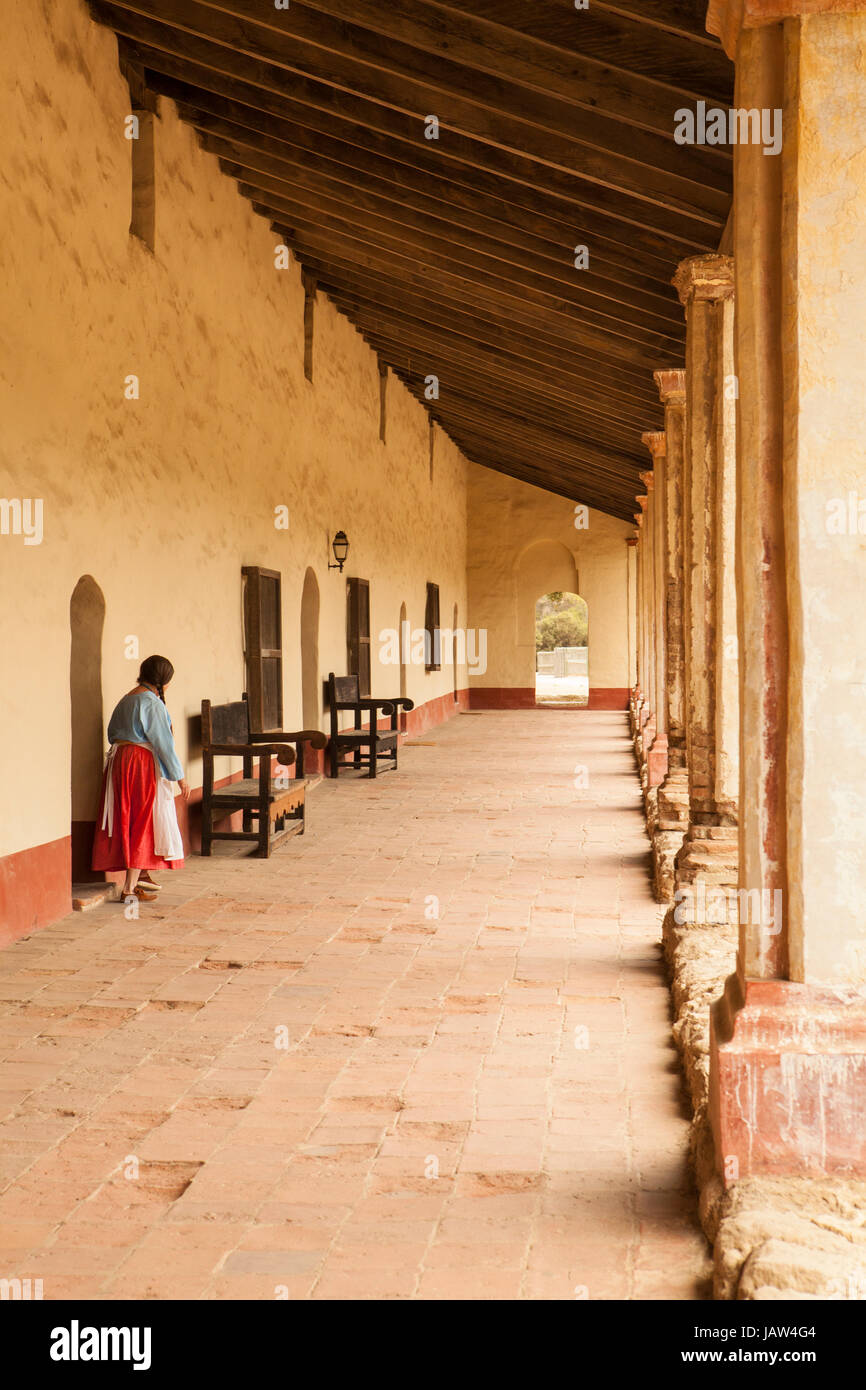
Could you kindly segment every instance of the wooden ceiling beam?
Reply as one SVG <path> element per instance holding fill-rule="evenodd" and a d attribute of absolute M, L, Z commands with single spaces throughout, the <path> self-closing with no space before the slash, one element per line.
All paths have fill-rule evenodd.
<path fill-rule="evenodd" d="M 419 392 L 423 393 L 424 384 L 430 374 L 423 371 L 423 346 L 409 343 L 401 336 L 397 336 L 389 325 L 376 326 L 368 323 L 363 317 L 347 311 L 345 316 L 355 323 L 367 342 L 376 349 L 387 363 L 412 381 Z M 608 473 L 613 479 L 619 476 L 624 461 L 630 459 L 632 468 L 639 470 L 645 466 L 645 452 L 638 442 L 630 451 L 621 444 L 610 440 L 590 441 L 584 434 L 579 449 L 584 462 L 592 463 L 602 474 Z M 439 396 L 435 406 L 439 414 L 446 417 L 449 413 L 448 374 L 439 379 Z M 504 371 L 498 378 L 499 396 L 493 395 L 486 401 L 479 401 L 480 408 L 486 406 L 495 411 L 498 399 L 507 397 L 510 383 Z"/>
<path fill-rule="evenodd" d="M 449 207 L 446 203 L 419 195 L 402 185 L 355 172 L 341 165 L 300 151 L 294 160 L 279 161 L 209 135 L 204 142 L 205 148 L 219 157 L 223 173 L 266 192 L 288 192 L 303 187 L 309 194 L 344 199 L 352 205 L 384 212 L 400 225 L 400 218 L 412 219 L 405 224 L 420 227 L 430 226 L 434 234 L 474 246 L 512 264 L 537 266 L 540 272 L 569 285 L 577 284 L 589 295 L 596 296 L 600 308 L 613 304 L 639 308 L 681 326 L 683 310 L 672 284 L 655 284 L 644 277 L 617 270 L 608 275 L 599 270 L 592 254 L 587 269 L 577 271 L 574 265 L 574 231 L 562 232 L 559 243 L 539 239 L 491 219 Z"/>
<path fill-rule="evenodd" d="M 356 222 L 300 206 L 272 196 L 265 203 L 253 203 L 254 210 L 284 228 L 289 245 L 316 242 L 324 249 L 328 244 L 370 246 L 381 252 L 401 257 L 417 267 L 430 267 L 433 273 L 446 272 L 465 279 L 478 286 L 489 286 L 503 293 L 510 291 L 520 298 L 525 297 L 543 308 L 546 301 L 560 312 L 566 303 L 578 322 L 586 347 L 615 362 L 622 360 L 641 370 L 653 371 L 660 357 L 669 358 L 682 352 L 683 335 L 673 332 L 658 332 L 619 323 L 616 319 L 605 320 L 585 310 L 575 298 L 552 295 L 537 286 L 537 278 L 528 273 L 511 277 L 487 271 L 460 258 L 432 250 L 422 239 L 413 241 L 368 228 L 360 218 Z"/>
<path fill-rule="evenodd" d="M 640 423 L 645 417 L 645 406 L 635 398 L 629 408 L 624 397 L 612 398 L 608 384 L 600 374 L 588 377 L 582 361 L 521 335 L 515 334 L 495 323 L 448 311 L 437 314 L 431 305 L 398 292 L 390 293 L 383 288 L 363 294 L 355 287 L 342 285 L 323 268 L 310 267 L 315 275 L 318 287 L 340 306 L 373 314 L 380 310 L 424 329 L 450 331 L 463 337 L 473 346 L 481 342 L 492 348 L 505 348 L 522 360 L 546 371 L 566 365 L 583 380 L 585 394 L 581 397 L 588 412 L 631 427 L 639 432 L 647 426 Z"/>
<path fill-rule="evenodd" d="M 590 385 L 597 390 L 599 383 L 598 378 L 589 383 L 582 363 L 572 359 L 555 369 L 528 361 L 519 349 L 510 352 L 500 344 L 495 350 L 503 363 L 510 362 L 519 370 L 544 380 L 561 379 L 570 391 L 580 393 Z M 455 351 L 468 349 L 473 352 L 491 351 L 479 335 L 471 340 L 445 328 L 434 328 L 429 322 L 416 329 L 407 319 L 405 327 L 407 334 L 411 331 L 416 341 L 427 335 L 425 341 L 431 351 L 434 343 L 438 344 L 440 352 L 446 353 L 449 347 Z M 642 375 L 638 390 L 633 391 L 633 399 L 646 404 L 650 394 L 645 384 L 647 377 Z M 615 385 L 622 398 L 629 396 L 629 380 L 624 378 Z M 296 253 L 305 265 L 310 265 L 310 259 L 305 253 L 305 247 L 296 247 Z M 384 319 L 390 312 L 380 303 L 377 307 Z M 352 296 L 345 294 L 342 298 L 349 300 Z M 370 308 L 369 313 L 377 312 Z"/>
<path fill-rule="evenodd" d="M 725 106 L 733 100 L 733 67 L 719 44 L 705 31 L 698 33 L 703 17 L 699 12 L 683 25 L 683 14 L 669 28 L 646 20 L 653 11 L 639 0 L 631 7 L 591 3 L 587 10 L 577 11 L 572 0 L 491 0 L 424 0 L 425 6 L 441 16 L 444 24 L 456 17 L 469 17 L 489 32 L 500 30 L 528 39 L 554 63 L 576 56 L 608 64 L 613 70 L 614 81 L 619 72 L 656 77 L 662 72 L 670 85 Z M 669 22 L 673 13 L 668 6 L 666 12 Z"/>
<path fill-rule="evenodd" d="M 440 142 L 453 133 L 524 155 L 567 172 L 578 167 L 586 178 L 687 216 L 716 221 L 726 215 L 732 177 L 732 154 L 718 147 L 678 146 L 673 141 L 673 127 L 667 137 L 606 118 L 604 114 L 522 87 L 369 31 L 296 3 L 279 10 L 255 0 L 112 0 L 113 7 L 151 16 L 181 32 L 216 41 L 283 70 L 289 70 L 416 118 L 419 139 L 424 138 L 423 122 L 431 111 L 440 119 Z"/>
<path fill-rule="evenodd" d="M 445 263 L 468 278 L 491 277 L 517 292 L 525 288 L 564 299 L 583 324 L 629 342 L 645 342 L 661 351 L 674 350 L 684 339 L 684 321 L 681 305 L 672 305 L 664 313 L 647 311 L 642 300 L 636 306 L 600 295 L 586 287 L 582 272 L 568 262 L 563 249 L 562 267 L 527 250 L 521 259 L 520 252 L 501 243 L 493 244 L 478 237 L 389 204 L 387 216 L 375 210 L 375 199 L 356 191 L 352 196 L 334 197 L 300 183 L 290 184 L 258 175 L 255 182 L 237 179 L 239 192 L 256 206 L 261 206 L 293 226 L 322 226 L 333 231 L 344 227 L 355 236 L 383 246 L 400 246 L 402 253 L 441 267 Z"/>
<path fill-rule="evenodd" d="M 360 128 L 350 138 L 363 147 L 373 132 L 402 142 L 416 152 L 419 164 L 428 161 L 441 167 L 453 162 L 537 188 L 687 244 L 696 240 L 713 248 L 718 244 L 730 201 L 729 189 L 706 190 L 712 209 L 667 205 L 616 187 L 615 181 L 591 178 L 579 146 L 572 146 L 567 165 L 534 157 L 524 148 L 449 131 L 446 139 L 426 141 L 422 117 L 270 62 L 165 23 L 121 5 L 121 0 L 90 0 L 96 16 L 125 37 L 154 51 L 145 63 L 158 73 L 161 53 L 193 63 L 221 76 L 200 82 L 204 88 L 215 85 L 220 94 L 275 116 L 310 122 L 303 114 L 305 107 Z M 548 133 L 538 131 L 539 150 L 547 149 Z M 170 0 L 178 6 L 192 0 Z M 169 0 L 146 0 L 148 5 Z M 146 9 L 145 0 L 140 0 L 139 9 Z"/>
<path fill-rule="evenodd" d="M 630 419 L 660 409 L 658 401 L 652 402 L 649 393 L 629 392 L 627 383 L 608 383 L 604 387 L 597 377 L 589 379 L 582 364 L 563 361 L 555 367 L 526 357 L 515 343 L 498 342 L 492 347 L 478 335 L 471 339 L 425 321 L 423 329 L 404 319 L 401 326 L 405 342 L 410 343 L 417 358 L 420 352 L 425 361 L 436 363 L 429 370 L 441 378 L 445 369 L 456 362 L 481 363 L 487 353 L 495 353 L 495 370 L 503 375 L 507 370 L 511 384 L 530 383 L 543 395 L 558 395 L 564 404 L 570 405 L 576 399 L 591 408 L 602 399 L 608 400 L 615 419 L 624 415 Z M 376 309 L 367 308 L 353 300 L 351 295 L 334 290 L 334 303 L 345 313 L 363 315 L 382 328 L 387 311 L 377 304 Z"/>
<path fill-rule="evenodd" d="M 485 439 L 467 430 L 449 432 L 454 442 L 467 458 L 480 465 L 565 497 L 626 521 L 631 520 L 636 505 L 625 492 L 613 493 L 600 488 L 585 476 L 547 465 L 535 464 L 506 450 L 493 450 Z"/>
<path fill-rule="evenodd" d="M 433 276 L 394 263 L 385 257 L 372 257 L 363 252 L 357 260 L 328 247 L 327 254 L 308 241 L 302 243 L 296 237 L 288 242 L 298 258 L 320 277 L 367 295 L 382 286 L 402 296 L 418 298 L 447 312 L 453 309 L 465 312 L 507 334 L 511 330 L 581 360 L 581 371 L 586 381 L 618 396 L 657 403 L 657 391 L 649 371 L 624 363 L 610 363 L 588 348 L 574 319 L 562 314 L 540 313 L 511 297 L 494 298 L 456 277 Z M 665 368 L 681 365 L 682 352 L 663 360 Z M 275 234 L 285 237 L 284 230 L 274 224 Z"/>
<path fill-rule="evenodd" d="M 449 362 L 447 372 L 440 380 L 440 399 L 447 401 L 453 395 L 473 401 L 501 406 L 506 413 L 532 419 L 548 420 L 565 432 L 580 430 L 579 409 L 582 401 L 549 390 L 545 393 L 537 383 L 509 379 L 481 362 L 456 358 Z M 408 352 L 405 342 L 390 336 L 384 327 L 377 332 L 356 326 L 364 338 L 393 370 L 412 383 L 422 398 L 426 377 L 422 370 L 423 356 L 419 353 Z M 647 412 L 640 428 L 632 431 L 632 442 L 648 429 L 657 430 L 664 421 L 658 412 Z M 612 430 L 608 442 L 616 440 L 616 447 L 628 451 L 628 444 L 621 434 Z M 432 404 L 424 400 L 427 409 Z"/>
<path fill-rule="evenodd" d="M 530 459 L 542 457 L 571 468 L 575 461 L 584 462 L 586 450 L 599 447 L 596 441 L 588 439 L 569 444 L 565 441 L 560 442 L 552 431 L 537 428 L 523 429 L 499 417 L 494 407 L 467 406 L 450 399 L 440 413 L 452 428 L 466 426 L 479 432 L 491 442 L 507 445 Z M 621 484 L 623 476 L 623 464 L 629 456 L 623 455 L 622 459 L 606 470 L 602 470 L 594 459 L 589 459 L 593 469 L 593 475 L 600 484 L 605 478 L 615 485 Z M 641 465 L 638 460 L 632 460 L 636 479 Z"/>
<path fill-rule="evenodd" d="M 477 400 L 503 403 L 504 408 L 535 418 L 555 420 L 574 423 L 574 409 L 588 408 L 592 401 L 554 386 L 545 378 L 531 378 L 510 374 L 497 364 L 492 365 L 483 358 L 453 352 L 440 379 L 440 390 L 448 394 L 451 390 Z M 422 392 L 428 374 L 425 353 L 381 326 L 377 330 L 353 324 L 369 344 L 375 337 L 376 347 L 388 365 L 414 382 Z M 646 431 L 660 428 L 663 422 L 662 407 L 658 403 L 642 412 L 640 425 L 635 427 L 635 439 Z M 351 310 L 344 313 L 352 321 Z"/>
<path fill-rule="evenodd" d="M 480 344 L 474 347 L 468 342 L 442 330 L 418 329 L 404 320 L 400 322 L 337 302 L 342 312 L 361 328 L 366 337 L 389 341 L 395 351 L 390 365 L 414 362 L 424 376 L 435 376 L 441 384 L 447 384 L 451 363 L 471 369 L 476 363 L 482 372 L 499 383 L 499 390 L 518 388 L 523 384 L 537 393 L 570 407 L 576 396 L 580 401 L 583 384 L 580 376 L 564 371 L 555 372 L 530 364 L 512 354 Z"/>
<path fill-rule="evenodd" d="M 588 244 L 594 255 L 637 274 L 668 282 L 675 259 L 716 246 L 715 232 L 700 232 L 696 237 L 668 236 L 608 215 L 591 205 L 512 180 L 479 167 L 472 168 L 372 131 L 359 132 L 353 124 L 283 100 L 284 114 L 276 116 L 220 94 L 216 89 L 226 87 L 250 99 L 256 91 L 167 53 L 157 53 L 141 44 L 123 43 L 148 69 L 147 76 L 154 90 L 175 100 L 184 118 L 199 128 L 278 159 L 288 159 L 299 150 L 320 152 L 353 168 L 387 177 L 447 202 L 451 207 L 483 208 L 501 222 L 513 214 L 513 224 L 546 239 L 560 239 L 560 224 L 574 234 L 575 244 Z"/>
<path fill-rule="evenodd" d="M 522 433 L 531 433 L 540 424 L 555 429 L 560 436 L 570 438 L 576 443 L 585 438 L 604 443 L 615 443 L 630 455 L 634 449 L 634 441 L 646 430 L 640 430 L 632 424 L 590 414 L 580 409 L 580 401 L 575 401 L 575 407 L 566 414 L 552 406 L 543 411 L 529 413 L 519 408 L 520 404 L 508 400 L 495 402 L 496 413 L 505 422 Z M 449 379 L 447 387 L 447 402 L 463 408 L 480 406 L 493 409 L 493 396 L 489 391 L 485 394 L 455 388 L 453 380 Z"/>
<path fill-rule="evenodd" d="M 682 89 L 620 69 L 613 73 L 608 65 L 574 52 L 567 54 L 504 27 L 487 24 L 455 11 L 448 12 L 411 0 L 325 0 L 292 0 L 291 10 L 313 10 L 415 48 L 453 64 L 458 63 L 472 71 L 551 96 L 636 127 L 670 137 L 675 125 L 675 114 L 686 96 Z M 222 0 L 205 0 L 222 8 Z M 706 96 L 700 87 L 691 96 Z M 575 28 L 582 20 L 575 13 Z"/>
<path fill-rule="evenodd" d="M 515 245 L 529 237 L 529 244 L 551 247 L 587 245 L 594 278 L 611 286 L 633 285 L 636 290 L 668 300 L 673 293 L 670 273 L 671 255 L 658 260 L 622 243 L 614 242 L 573 218 L 559 205 L 551 204 L 542 215 L 520 205 L 473 190 L 469 185 L 431 176 L 411 165 L 390 160 L 294 126 L 289 144 L 286 124 L 282 124 L 280 142 L 226 121 L 181 107 L 200 135 L 205 150 L 248 167 L 291 179 L 298 169 L 320 172 L 334 179 L 405 197 L 415 209 L 438 209 L 438 214 L 483 233 L 498 229 L 499 237 Z"/>

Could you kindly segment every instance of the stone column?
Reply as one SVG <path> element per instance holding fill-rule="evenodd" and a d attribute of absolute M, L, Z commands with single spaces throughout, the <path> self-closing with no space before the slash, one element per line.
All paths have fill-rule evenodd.
<path fill-rule="evenodd" d="M 638 740 L 638 754 L 641 766 L 641 777 L 645 795 L 647 790 L 647 755 L 655 736 L 655 670 L 653 656 L 655 635 L 652 599 L 654 579 L 653 523 L 652 498 L 653 476 L 650 470 L 640 473 L 640 479 L 648 491 L 637 498 L 642 514 L 640 536 L 642 585 L 641 602 L 643 618 L 643 641 L 641 682 L 643 699 Z"/>
<path fill-rule="evenodd" d="M 759 143 L 735 147 L 734 251 L 737 287 L 736 368 L 740 384 L 737 578 L 741 709 L 739 966 L 712 1011 L 710 1105 L 718 1170 L 726 1182 L 754 1174 L 866 1176 L 866 782 L 863 751 L 866 672 L 863 612 L 866 584 L 866 434 L 863 429 L 866 374 L 863 328 L 866 317 L 866 170 L 864 166 L 866 3 L 832 0 L 775 0 L 770 23 L 764 0 L 714 0 L 708 21 L 737 63 L 736 108 L 783 113 L 783 153 L 767 156 Z"/>
<path fill-rule="evenodd" d="M 646 808 L 648 829 L 651 837 L 655 835 L 658 818 L 657 807 L 658 789 L 667 771 L 667 737 L 665 675 L 665 631 L 664 608 L 665 566 L 664 550 L 665 528 L 665 436 L 663 432 L 650 432 L 642 435 L 642 440 L 652 455 L 651 493 L 649 509 L 653 563 L 651 585 L 648 597 L 651 615 L 652 649 L 649 655 L 652 673 L 653 709 L 653 737 L 646 747 Z"/>
<path fill-rule="evenodd" d="M 647 567 L 646 538 L 644 525 L 645 519 L 645 510 L 648 499 L 646 493 L 635 496 L 640 510 L 634 516 L 637 528 L 636 574 L 637 578 L 637 671 L 638 686 L 636 704 L 636 718 L 634 738 L 635 751 L 639 764 L 643 768 L 643 728 L 648 716 L 647 683 L 647 631 L 645 595 L 646 591 Z"/>
<path fill-rule="evenodd" d="M 637 535 L 626 538 L 626 604 L 627 626 L 627 664 L 629 691 L 630 718 L 634 732 L 634 711 L 637 687 L 636 617 L 636 583 Z"/>
<path fill-rule="evenodd" d="M 674 894 L 674 860 L 682 844 L 688 826 L 689 806 L 684 696 L 685 684 L 685 659 L 683 619 L 684 560 L 683 505 L 685 412 L 686 386 L 684 369 L 673 369 L 653 374 L 665 411 L 665 534 L 664 547 L 665 581 L 664 609 L 666 665 L 665 678 L 668 770 L 658 791 L 656 832 L 653 838 L 654 886 L 657 902 L 669 902 Z"/>
<path fill-rule="evenodd" d="M 729 511 L 730 497 L 722 498 L 724 484 L 730 488 L 734 480 L 735 417 L 726 400 L 725 367 L 730 364 L 734 286 L 732 258 L 717 254 L 686 259 L 680 266 L 674 281 L 686 311 L 687 337 L 684 527 L 686 581 L 684 589 L 686 755 L 689 793 L 689 825 L 681 848 L 676 857 L 674 891 L 679 923 L 726 922 L 736 904 L 737 872 L 737 833 L 736 797 L 728 798 L 729 778 L 720 771 L 736 764 L 735 748 L 723 748 L 719 736 L 730 729 L 729 704 L 737 669 L 725 656 L 724 632 L 720 628 L 719 590 L 735 562 L 728 531 L 722 534 L 718 523 Z M 720 720 L 718 693 L 723 690 L 725 720 Z"/>

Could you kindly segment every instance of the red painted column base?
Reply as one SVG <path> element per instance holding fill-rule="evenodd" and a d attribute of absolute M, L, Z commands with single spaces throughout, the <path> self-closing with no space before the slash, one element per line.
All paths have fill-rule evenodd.
<path fill-rule="evenodd" d="M 710 1111 L 718 1170 L 726 1185 L 749 1176 L 807 1176 L 866 1177 L 866 994 L 850 988 L 829 988 L 776 980 L 749 980 L 744 987 L 736 974 L 728 978 L 723 996 L 711 1007 Z"/>
<path fill-rule="evenodd" d="M 666 735 L 657 735 L 652 744 L 646 756 L 647 774 L 648 780 L 647 784 L 649 789 L 660 786 L 665 779 L 668 769 L 668 740 Z"/>

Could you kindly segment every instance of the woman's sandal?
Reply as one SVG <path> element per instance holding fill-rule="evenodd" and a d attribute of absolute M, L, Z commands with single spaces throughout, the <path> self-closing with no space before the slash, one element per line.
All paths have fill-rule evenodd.
<path fill-rule="evenodd" d="M 134 888 L 126 892 L 122 892 L 120 896 L 120 901 L 126 903 L 131 896 L 135 896 L 139 901 L 146 902 L 151 902 L 156 900 L 157 896 L 155 892 L 149 891 L 147 886 L 136 885 Z"/>
<path fill-rule="evenodd" d="M 160 890 L 162 886 L 162 884 L 153 880 L 149 877 L 146 878 L 140 877 L 138 882 L 147 889 L 156 892 Z"/>

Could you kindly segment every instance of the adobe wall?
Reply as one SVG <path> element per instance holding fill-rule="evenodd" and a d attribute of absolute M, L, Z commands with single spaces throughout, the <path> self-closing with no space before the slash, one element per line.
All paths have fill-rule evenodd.
<path fill-rule="evenodd" d="M 370 580 L 373 690 L 399 693 L 400 668 L 380 664 L 379 631 L 397 627 L 403 602 L 412 628 L 423 627 L 427 580 L 440 584 L 441 623 L 466 622 L 466 460 L 439 429 L 430 481 L 427 415 L 393 376 L 388 381 L 387 443 L 380 442 L 378 359 L 322 294 L 315 309 L 314 382 L 304 379 L 303 292 L 299 265 L 275 269 L 276 237 L 163 100 L 156 132 L 156 254 L 130 235 L 131 147 L 123 132 L 131 104 L 112 33 L 90 21 L 78 0 L 33 3 L 9 11 L 1 53 L 0 118 L 7 153 L 0 208 L 7 253 L 4 313 L 0 322 L 0 497 L 43 501 L 42 544 L 25 545 L 23 535 L 0 535 L 0 647 L 4 656 L 4 807 L 0 837 L 0 942 L 67 912 L 70 820 L 70 598 L 80 577 L 91 574 L 105 598 L 101 688 L 104 720 L 137 675 L 127 638 L 136 637 L 140 654 L 168 654 L 178 671 L 168 696 L 181 758 L 194 787 L 202 782 L 195 727 L 201 699 L 237 699 L 245 686 L 241 629 L 241 565 L 256 564 L 282 572 L 285 725 L 303 724 L 300 653 L 301 596 L 307 567 L 314 569 L 320 592 L 319 673 L 346 670 L 345 577 L 327 569 L 331 536 L 342 527 L 351 544 L 346 573 Z M 416 727 L 454 712 L 453 673 L 447 652 L 440 673 L 409 666 L 406 692 L 420 708 Z M 125 399 L 125 379 L 139 378 L 140 399 Z M 275 529 L 275 507 L 288 507 L 289 529 Z"/>

